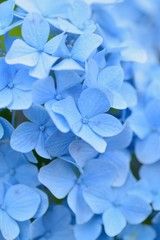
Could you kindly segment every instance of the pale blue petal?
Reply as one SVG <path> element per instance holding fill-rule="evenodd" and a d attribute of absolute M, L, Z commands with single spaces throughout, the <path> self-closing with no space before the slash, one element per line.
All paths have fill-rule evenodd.
<path fill-rule="evenodd" d="M 29 70 L 24 69 L 20 69 L 15 75 L 13 81 L 14 86 L 18 89 L 26 91 L 26 90 L 30 90 L 32 89 L 32 85 L 35 81 L 36 79 L 33 78 L 29 76 L 28 71 Z"/>
<path fill-rule="evenodd" d="M 60 34 L 56 36 L 47 42 L 44 47 L 44 52 L 45 52 L 54 56 L 54 54 L 56 58 L 56 56 L 58 57 L 60 57 L 56 55 L 58 54 L 55 54 L 63 40 L 65 36 L 64 33 Z"/>
<path fill-rule="evenodd" d="M 130 117 L 128 119 L 129 124 L 131 128 L 133 131 L 134 132 L 135 132 L 138 137 L 142 139 L 145 138 L 150 131 L 150 127 L 145 115 L 142 109 L 142 111 L 137 110 L 139 111 L 134 111 Z"/>
<path fill-rule="evenodd" d="M 29 71 L 30 76 L 35 77 L 40 79 L 48 77 L 50 70 L 52 66 L 57 60 L 57 58 L 55 57 L 53 57 L 49 55 L 44 52 L 43 52 L 39 54 L 39 56 L 36 66 Z"/>
<path fill-rule="evenodd" d="M 76 1 L 71 5 L 73 6 L 69 9 L 70 11 L 68 13 L 68 17 L 71 22 L 76 26 L 80 28 L 83 27 L 84 24 L 90 19 L 91 15 L 92 14 L 91 9 L 88 4 L 87 4 L 83 1 Z"/>
<path fill-rule="evenodd" d="M 62 71 L 69 70 L 75 70 L 84 71 L 84 70 L 81 65 L 77 63 L 77 62 L 70 58 L 65 58 L 67 59 L 64 59 L 58 63 L 54 66 L 53 67 L 52 69 L 57 71 L 61 71 L 64 70 Z"/>
<path fill-rule="evenodd" d="M 16 221 L 9 216 L 5 211 L 1 210 L 0 211 L 0 229 L 4 238 L 4 239 L 11 240 L 15 239 L 19 235 L 20 231 L 19 227 Z"/>
<path fill-rule="evenodd" d="M 12 102 L 8 105 L 8 109 L 13 110 L 17 110 L 28 109 L 32 104 L 32 96 L 31 91 L 23 91 L 19 89 L 15 88 L 13 88 L 12 91 Z"/>
<path fill-rule="evenodd" d="M 24 65 L 32 67 L 36 65 L 39 59 L 39 57 L 40 53 L 34 48 L 28 45 L 23 41 L 19 39 L 16 39 L 13 43 L 5 58 L 6 62 L 9 64 L 24 64 Z"/>
<path fill-rule="evenodd" d="M 123 82 L 122 86 L 118 91 L 121 95 L 127 104 L 128 107 L 132 107 L 136 105 L 137 103 L 137 95 L 136 90 L 131 84 L 127 82 Z"/>
<path fill-rule="evenodd" d="M 47 194 L 42 191 L 38 189 L 36 189 L 36 191 L 39 195 L 40 199 L 40 204 L 37 211 L 34 216 L 34 218 L 39 218 L 43 216 L 47 210 L 49 204 L 48 199 L 48 198 Z"/>
<path fill-rule="evenodd" d="M 106 186 L 110 186 L 112 183 L 114 179 L 114 169 L 115 171 L 113 164 L 108 161 L 101 159 L 90 159 L 86 164 L 84 168 L 84 171 L 81 177 L 83 184 L 86 188 L 91 188 L 91 186 L 97 186 L 97 188 L 100 188 L 102 185 L 103 184 Z M 106 177 L 107 175 L 107 179 Z"/>
<path fill-rule="evenodd" d="M 71 98 L 70 96 L 65 99 L 61 101 L 57 102 L 55 102 L 52 106 L 52 110 L 57 113 L 62 115 L 63 116 L 64 116 L 68 123 L 71 128 L 73 128 L 74 124 L 78 122 L 81 122 L 81 116 L 72 97 Z"/>
<path fill-rule="evenodd" d="M 51 77 L 47 77 L 49 78 L 41 79 L 39 82 L 39 80 L 34 83 L 33 86 L 32 92 L 33 96 L 33 103 L 38 104 L 43 104 L 50 100 L 54 99 L 55 97 L 56 92 L 55 88 L 54 79 Z"/>
<path fill-rule="evenodd" d="M 4 88 L 4 89 L 0 91 L 0 108 L 2 108 L 6 107 L 11 103 L 13 98 L 12 94 L 12 90 L 8 88 Z"/>
<path fill-rule="evenodd" d="M 114 90 L 114 91 L 119 89 L 122 85 L 124 78 L 124 73 L 122 68 L 117 66 L 111 66 L 106 68 L 101 71 L 98 77 L 98 82 L 101 86 L 106 87 L 112 90 Z"/>
<path fill-rule="evenodd" d="M 103 41 L 102 37 L 96 34 L 92 33 L 93 34 L 84 34 L 80 35 L 76 42 L 75 43 L 73 47 L 71 52 L 72 54 L 72 58 L 76 60 L 81 62 L 85 62 L 89 57 L 93 51 L 97 49 L 101 44 Z"/>
<path fill-rule="evenodd" d="M 107 149 L 110 151 L 116 150 L 120 150 L 125 148 L 129 146 L 132 140 L 133 134 L 133 133 L 128 123 L 127 123 L 122 127 L 124 127 L 120 133 L 110 138 L 108 138 L 106 139 L 107 143 Z"/>
<path fill-rule="evenodd" d="M 37 174 L 38 176 L 38 170 L 36 166 L 29 164 L 24 164 L 16 168 L 16 174 L 15 176 L 18 182 L 19 183 L 34 187 L 40 184 L 38 180 Z"/>
<path fill-rule="evenodd" d="M 79 109 L 83 117 L 89 118 L 95 115 L 106 112 L 108 111 L 110 107 L 109 102 L 105 94 L 101 91 L 95 88 L 89 88 L 85 90 L 84 90 L 80 96 L 78 103 Z"/>
<path fill-rule="evenodd" d="M 125 227 L 127 223 L 126 224 L 126 220 L 124 216 L 118 208 L 114 207 L 112 207 L 104 212 L 103 217 L 104 228 L 107 235 L 111 237 L 113 237 L 119 234 Z"/>
<path fill-rule="evenodd" d="M 0 20 L 1 24 L 3 27 L 7 27 L 12 22 L 13 18 L 13 11 L 15 3 L 14 0 L 8 0 L 10 1 L 1 2 L 0 7 Z"/>
<path fill-rule="evenodd" d="M 156 100 L 151 101 L 147 106 L 145 110 L 145 113 L 148 121 L 150 125 L 153 130 L 160 127 L 160 121 L 159 123 L 160 115 L 160 110 L 159 108 L 160 104 L 160 100 L 154 99 Z"/>
<path fill-rule="evenodd" d="M 91 187 L 84 189 L 83 194 L 85 200 L 88 204 L 94 213 L 99 214 L 103 213 L 106 209 L 109 209 L 112 205 L 111 201 L 110 203 L 110 198 L 112 198 L 112 193 L 113 195 L 112 189 L 107 187 L 106 185 L 102 184 L 102 185 L 97 187 L 97 184 L 96 186 L 92 185 Z"/>
<path fill-rule="evenodd" d="M 39 124 L 37 125 L 42 125 L 46 124 L 49 120 L 49 116 L 47 112 L 42 106 L 35 105 L 33 106 L 29 109 L 24 111 L 24 114 L 26 118 L 27 118 L 34 123 Z M 38 119 L 37 117 L 38 115 Z"/>
<path fill-rule="evenodd" d="M 68 147 L 69 145 L 75 138 L 74 134 L 70 133 L 72 132 L 69 132 L 65 134 L 58 131 L 57 131 L 51 135 L 47 140 L 45 144 L 45 148 L 46 150 L 51 156 L 56 157 L 62 156 L 68 154 Z"/>
<path fill-rule="evenodd" d="M 39 155 L 44 158 L 49 159 L 50 159 L 50 156 L 45 149 L 45 144 L 46 138 L 43 131 L 42 130 L 39 134 L 39 136 L 37 140 L 37 142 L 35 148 L 35 149 L 38 154 Z"/>
<path fill-rule="evenodd" d="M 56 197 L 60 199 L 65 197 L 75 184 L 76 178 L 75 174 L 72 168 L 72 165 L 62 160 L 58 159 L 51 162 L 51 163 L 41 168 L 38 177 L 40 182 L 48 188 Z"/>
<path fill-rule="evenodd" d="M 23 9 L 28 12 L 39 12 L 40 14 L 40 12 L 37 5 L 36 5 L 35 1 L 29 0 L 27 0 L 27 2 L 26 4 L 26 0 L 15 0 L 16 4 Z"/>
<path fill-rule="evenodd" d="M 160 159 L 160 135 L 157 133 L 150 133 L 146 138 L 142 140 L 138 140 L 136 141 L 135 150 L 136 155 L 139 161 L 144 164 L 150 164 L 155 162 Z"/>
<path fill-rule="evenodd" d="M 94 214 L 85 201 L 83 195 L 82 190 L 80 186 L 81 185 L 76 185 L 71 191 L 69 194 L 67 198 L 67 203 L 68 201 L 69 206 L 75 214 L 76 216 L 76 221 L 78 224 L 82 224 L 86 222 L 91 219 L 91 218 Z"/>
<path fill-rule="evenodd" d="M 67 20 L 60 18 L 58 18 L 58 25 L 60 29 L 64 32 L 72 33 L 76 34 L 80 34 L 83 32 L 74 25 Z"/>
<path fill-rule="evenodd" d="M 117 92 L 113 91 L 112 92 L 113 97 L 112 95 L 113 101 L 112 99 L 113 103 L 112 101 L 112 107 L 116 109 L 126 109 L 128 105 L 127 104 L 122 95 Z"/>
<path fill-rule="evenodd" d="M 107 146 L 107 144 L 105 140 L 97 134 L 92 131 L 87 125 L 83 124 L 83 125 L 80 130 L 79 132 L 75 132 L 73 128 L 73 133 L 74 131 L 76 135 L 80 137 L 89 144 L 98 152 L 103 153 L 105 150 Z"/>
<path fill-rule="evenodd" d="M 58 94 L 63 93 L 63 92 L 68 90 L 73 87 L 82 82 L 82 78 L 74 71 L 61 71 L 63 72 L 58 71 L 56 72 L 55 72 L 57 88 L 57 92 Z"/>
<path fill-rule="evenodd" d="M 74 231 L 76 239 L 79 240 L 93 240 L 97 239 L 101 232 L 102 228 L 101 224 L 97 221 L 98 220 L 94 218 L 92 219 L 86 223 L 77 225 L 75 225 Z"/>
<path fill-rule="evenodd" d="M 42 50 L 44 46 L 47 41 L 49 34 L 50 30 L 48 22 L 40 15 L 37 13 L 31 13 L 27 15 L 22 25 L 22 35 L 26 43 L 31 46 L 37 49 L 38 50 Z"/>
<path fill-rule="evenodd" d="M 122 130 L 122 126 L 119 120 L 113 116 L 108 114 L 101 114 L 91 117 L 88 124 L 93 131 L 99 135 L 103 137 L 110 137 L 119 134 Z"/>
<path fill-rule="evenodd" d="M 127 218 L 128 223 L 133 224 L 137 224 L 143 222 L 150 214 L 152 210 L 150 205 L 142 198 L 141 198 L 137 196 L 131 195 L 126 198 L 123 199 L 123 207 L 122 205 L 121 210 L 125 216 L 126 220 Z"/>
<path fill-rule="evenodd" d="M 14 132 L 11 138 L 11 146 L 14 150 L 19 151 L 25 153 L 30 151 L 34 149 L 36 145 L 38 138 L 39 134 L 39 130 L 37 125 L 27 122 L 25 122 L 18 126 L 18 127 Z"/>
<path fill-rule="evenodd" d="M 36 191 L 29 187 L 25 185 L 19 184 L 12 186 L 7 192 L 5 196 L 4 203 L 6 207 L 7 211 L 7 212 L 12 218 L 17 220 L 18 221 L 25 221 L 33 217 L 35 214 L 39 206 L 40 202 L 40 198 Z"/>
<path fill-rule="evenodd" d="M 82 140 L 76 140 L 72 142 L 69 146 L 69 151 L 71 155 L 74 159 L 78 165 L 78 166 L 83 167 L 84 167 L 86 163 L 88 160 L 96 157 L 98 153 L 97 152 L 94 148 L 92 148 L 89 144 Z"/>
<path fill-rule="evenodd" d="M 126 181 L 129 174 L 130 166 L 130 154 L 126 151 L 112 151 L 114 152 L 105 151 L 107 152 L 103 154 L 105 155 L 100 156 L 100 160 L 103 159 L 107 161 L 105 162 L 109 162 L 113 167 L 113 171 L 112 174 L 114 179 L 112 185 L 112 186 L 117 187 L 123 186 Z M 107 148 L 108 150 L 108 145 Z M 114 171 L 114 175 L 113 173 Z"/>
<path fill-rule="evenodd" d="M 49 115 L 56 126 L 61 132 L 66 133 L 70 130 L 70 128 L 64 116 L 60 114 L 54 112 L 54 108 L 55 104 L 53 103 L 60 104 L 56 102 L 56 101 L 57 100 L 50 100 L 52 101 L 48 101 L 45 105 L 45 107 Z"/>

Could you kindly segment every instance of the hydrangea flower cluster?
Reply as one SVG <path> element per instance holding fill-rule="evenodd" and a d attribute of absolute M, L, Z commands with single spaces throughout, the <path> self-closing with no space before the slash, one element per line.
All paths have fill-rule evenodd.
<path fill-rule="evenodd" d="M 160 25 L 159 18 L 160 4 L 158 0 L 24 0 L 1 0 L 0 5 L 0 240 L 156 240 L 160 240 L 160 67 L 159 63 L 160 45 Z"/>

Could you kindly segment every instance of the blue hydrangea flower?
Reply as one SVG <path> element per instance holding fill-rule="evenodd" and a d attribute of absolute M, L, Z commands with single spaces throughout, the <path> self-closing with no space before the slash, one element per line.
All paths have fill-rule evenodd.
<path fill-rule="evenodd" d="M 84 71 L 86 61 L 87 61 L 92 53 L 100 46 L 103 41 L 102 37 L 97 34 L 93 33 L 85 33 L 81 35 L 75 40 L 75 38 L 71 37 L 71 39 L 68 39 L 66 34 L 65 37 L 61 43 L 60 47 L 56 53 L 57 58 L 58 57 L 63 59 L 61 61 L 55 65 L 52 69 L 55 70 L 71 70 Z"/>
<path fill-rule="evenodd" d="M 100 188 L 92 187 L 92 191 L 90 188 L 86 189 L 85 195 L 84 196 L 86 201 L 93 211 L 98 214 L 102 213 L 103 222 L 106 234 L 113 237 L 120 233 L 126 226 L 127 222 L 131 224 L 138 224 L 144 221 L 150 214 L 152 209 L 146 200 L 137 194 L 132 193 L 131 190 L 136 181 L 132 178 L 134 177 L 129 176 L 126 182 L 122 187 L 118 188 L 109 188 L 107 189 L 104 185 Z"/>
<path fill-rule="evenodd" d="M 36 80 L 28 75 L 28 70 L 22 68 L 18 68 L 18 66 L 11 66 L 5 63 L 5 62 L 3 58 L 1 58 L 0 61 L 0 108 L 2 108 L 6 107 L 9 109 L 19 110 L 20 109 L 26 109 L 30 107 L 32 103 L 32 94 L 31 92 L 32 84 Z"/>
<path fill-rule="evenodd" d="M 39 155 L 45 158 L 50 158 L 49 154 L 45 151 L 45 142 L 46 140 L 56 129 L 53 123 L 45 109 L 43 107 L 34 105 L 36 106 L 33 106 L 29 109 L 24 111 L 24 115 L 32 122 L 24 122 L 17 127 L 13 133 L 11 139 L 11 146 L 14 150 L 19 151 L 23 153 L 25 153 L 29 152 L 35 148 L 35 149 Z"/>
<path fill-rule="evenodd" d="M 77 168 L 74 172 L 74 168 L 72 164 L 60 159 L 56 159 L 47 165 L 41 168 L 38 176 L 41 183 L 47 187 L 56 197 L 60 199 L 66 197 L 68 194 L 67 200 L 70 207 L 75 214 L 77 223 L 81 224 L 88 221 L 95 214 L 90 208 L 84 199 L 84 190 L 90 186 L 91 190 L 95 186 L 100 189 L 102 185 L 110 185 L 113 180 L 115 172 L 115 169 L 113 165 L 105 161 L 97 159 L 92 159 L 86 163 L 82 173 L 79 177 L 75 175 L 78 170 Z"/>
<path fill-rule="evenodd" d="M 45 104 L 45 107 L 56 126 L 60 131 L 64 132 L 68 132 L 70 129 L 65 119 L 57 114 L 52 110 L 53 107 L 55 102 L 60 101 L 71 95 L 74 99 L 78 98 L 80 94 L 82 89 L 81 84 L 82 80 L 80 76 L 75 72 L 69 71 L 64 71 L 62 72 L 55 72 L 56 80 L 55 80 L 51 77 L 49 77 L 40 81 L 34 82 L 32 94 L 33 92 L 33 102 L 36 104 Z"/>
<path fill-rule="evenodd" d="M 73 228 L 71 225 L 71 216 L 70 212 L 67 208 L 62 205 L 58 206 L 51 205 L 49 209 L 46 214 L 42 217 L 32 222 L 31 227 L 31 239 L 35 240 L 39 239 L 42 240 L 52 240 L 50 239 L 59 240 L 63 240 L 67 239 L 71 240 L 75 240 L 73 232 Z"/>
<path fill-rule="evenodd" d="M 117 134 L 122 130 L 122 126 L 118 119 L 117 119 L 111 115 L 104 113 L 109 110 L 110 106 L 107 98 L 104 93 L 97 89 L 89 88 L 82 92 L 78 101 L 78 105 L 77 107 L 72 97 L 68 97 L 60 102 L 56 102 L 53 107 L 53 111 L 57 113 L 62 115 L 67 121 L 70 127 L 74 134 L 75 134 L 81 138 L 92 146 L 99 152 L 104 152 L 106 148 L 107 144 L 103 137 L 109 137 L 113 136 Z"/>
<path fill-rule="evenodd" d="M 47 42 L 50 32 L 50 28 L 48 22 L 43 19 L 38 13 L 31 13 L 33 14 L 28 14 L 23 23 L 22 28 L 22 34 L 24 41 L 20 39 L 16 39 L 13 43 L 5 58 L 6 62 L 9 64 L 23 64 L 30 67 L 29 74 L 34 77 L 43 78 L 47 77 L 52 66 L 58 58 L 54 56 L 54 54 L 58 47 L 63 37 L 63 34 L 57 36 L 53 38 Z"/>
<path fill-rule="evenodd" d="M 22 222 L 28 220 L 33 217 L 36 213 L 40 204 L 41 200 L 39 194 L 33 189 L 27 186 L 20 184 L 12 186 L 8 187 L 10 186 L 4 184 L 0 184 L 1 199 L 0 200 L 0 230 L 4 238 L 4 239 L 8 239 L 13 240 L 20 234 L 20 231 L 19 222 Z"/>

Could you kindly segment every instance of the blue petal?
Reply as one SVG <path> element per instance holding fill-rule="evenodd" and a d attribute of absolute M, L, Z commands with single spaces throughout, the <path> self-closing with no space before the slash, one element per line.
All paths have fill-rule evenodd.
<path fill-rule="evenodd" d="M 21 166 L 17 167 L 16 172 L 16 176 L 15 176 L 19 184 L 20 183 L 25 184 L 29 186 L 35 187 L 35 186 L 39 185 L 38 176 L 37 178 L 38 172 L 38 170 L 36 166 L 29 164 L 24 164 Z M 27 176 L 26 174 L 27 172 Z"/>
<path fill-rule="evenodd" d="M 45 52 L 54 56 L 57 56 L 56 52 L 61 44 L 62 40 L 63 42 L 64 37 L 64 33 L 63 33 L 61 34 L 60 34 L 51 39 L 45 44 L 44 48 L 44 52 Z"/>
<path fill-rule="evenodd" d="M 4 2 L 0 4 L 0 21 L 2 26 L 5 27 L 6 27 L 12 22 L 13 18 L 13 11 L 15 3 L 14 0 L 11 0 Z"/>
<path fill-rule="evenodd" d="M 96 157 L 98 153 L 97 152 L 94 148 L 93 148 L 87 143 L 82 140 L 76 140 L 72 142 L 69 146 L 69 151 L 71 155 L 74 159 L 78 165 L 78 166 L 83 167 L 84 167 L 87 161 L 88 160 Z"/>
<path fill-rule="evenodd" d="M 153 130 L 159 127 L 160 127 L 160 121 L 159 123 L 160 115 L 160 111 L 159 106 L 160 104 L 160 100 L 154 99 L 156 100 L 151 101 L 147 106 L 145 110 L 145 113 L 148 121 L 151 127 L 152 129 L 153 127 Z"/>
<path fill-rule="evenodd" d="M 81 187 L 78 185 L 76 185 L 71 191 L 68 196 L 67 201 L 69 205 L 69 206 L 75 214 L 76 216 L 76 221 L 78 224 L 82 224 L 86 222 L 91 219 L 91 218 L 94 214 L 90 208 L 85 201 L 83 195 Z"/>
<path fill-rule="evenodd" d="M 119 89 L 122 85 L 124 78 L 124 73 L 122 68 L 117 66 L 111 66 L 106 68 L 101 71 L 98 77 L 98 81 L 100 85 L 104 87 L 108 87 L 109 89 L 114 90 L 114 91 Z"/>
<path fill-rule="evenodd" d="M 27 15 L 22 25 L 22 35 L 26 43 L 31 46 L 37 49 L 38 50 L 42 50 L 44 46 L 47 41 L 49 34 L 50 30 L 48 22 L 40 15 L 37 13 L 31 13 Z"/>
<path fill-rule="evenodd" d="M 10 64 L 24 64 L 24 65 L 32 67 L 36 65 L 38 61 L 40 53 L 34 48 L 28 45 L 23 41 L 19 39 L 16 39 L 13 43 L 5 58 L 6 62 Z"/>
<path fill-rule="evenodd" d="M 40 198 L 36 191 L 29 187 L 21 184 L 17 184 L 17 185 L 12 186 L 7 192 L 5 196 L 4 203 L 5 204 L 7 213 L 14 219 L 15 219 L 18 221 L 24 221 L 29 219 L 33 217 L 35 214 L 39 206 L 40 202 Z"/>
<path fill-rule="evenodd" d="M 108 114 L 101 114 L 91 117 L 88 124 L 93 131 L 99 135 L 103 137 L 110 137 L 119 134 L 122 130 L 122 126 L 119 120 L 113 116 Z"/>
<path fill-rule="evenodd" d="M 129 125 L 130 125 L 132 130 L 135 132 L 138 137 L 143 139 L 144 138 L 145 138 L 150 131 L 150 127 L 145 115 L 142 109 L 142 111 L 137 110 L 139 111 L 134 111 L 130 117 L 128 119 Z"/>
<path fill-rule="evenodd" d="M 79 109 L 83 117 L 89 118 L 95 115 L 106 112 L 109 110 L 110 106 L 109 102 L 107 98 L 103 92 L 95 88 L 91 88 L 84 90 L 81 95 L 78 101 L 78 103 Z"/>
<path fill-rule="evenodd" d="M 83 124 L 83 125 L 79 131 L 79 132 L 73 130 L 73 131 L 76 135 L 80 137 L 85 141 L 91 145 L 97 152 L 103 153 L 105 150 L 107 146 L 107 144 L 105 140 L 97 134 L 92 131 L 88 125 Z"/>
<path fill-rule="evenodd" d="M 94 186 L 95 187 L 96 185 L 98 189 L 99 188 L 102 186 L 103 183 L 105 186 L 109 186 L 112 184 L 114 177 L 114 168 L 112 164 L 108 161 L 101 159 L 90 159 L 86 164 L 84 168 L 84 171 L 81 177 L 81 181 L 82 180 L 84 185 L 86 188 Z M 107 178 L 104 177 L 107 176 Z"/>
<path fill-rule="evenodd" d="M 0 91 L 0 108 L 3 108 L 8 106 L 12 101 L 13 96 L 12 95 L 12 90 L 8 88 L 4 88 L 4 89 Z"/>
<path fill-rule="evenodd" d="M 77 62 L 70 58 L 65 58 L 67 59 L 64 59 L 58 63 L 54 66 L 53 67 L 52 69 L 58 71 L 64 70 L 62 71 L 71 70 L 84 71 L 84 70 L 81 65 L 77 63 Z"/>
<path fill-rule="evenodd" d="M 44 185 L 58 198 L 64 198 L 72 188 L 74 186 L 76 179 L 75 173 L 74 172 L 72 168 L 72 165 L 62 160 L 58 159 L 53 161 L 49 164 L 41 168 L 38 177 L 40 182 Z"/>
<path fill-rule="evenodd" d="M 124 216 L 118 208 L 114 207 L 111 208 L 104 212 L 103 216 L 103 220 L 105 231 L 108 236 L 113 237 L 119 234 L 125 227 L 127 223 L 126 224 L 126 220 Z"/>
<path fill-rule="evenodd" d="M 57 157 L 69 154 L 68 153 L 68 147 L 69 145 L 75 138 L 74 134 L 70 133 L 72 132 L 69 132 L 65 134 L 58 131 L 57 131 L 51 135 L 47 140 L 45 144 L 45 148 L 46 150 L 51 156 L 56 157 Z"/>
<path fill-rule="evenodd" d="M 53 111 L 64 116 L 68 123 L 71 128 L 75 125 L 74 124 L 80 121 L 81 121 L 81 116 L 72 97 L 71 98 L 70 96 L 65 99 L 61 101 L 57 102 L 54 103 L 52 107 Z"/>
<path fill-rule="evenodd" d="M 36 189 L 37 193 L 39 194 L 40 200 L 40 204 L 36 213 L 34 216 L 34 218 L 39 218 L 43 216 L 47 210 L 49 204 L 48 199 L 48 198 L 47 194 L 42 191 L 38 189 Z"/>
<path fill-rule="evenodd" d="M 27 118 L 34 123 L 41 125 L 45 125 L 49 120 L 49 116 L 46 110 L 41 106 L 35 105 L 33 106 L 29 109 L 24 111 L 24 114 L 26 117 Z M 38 119 L 37 117 L 38 115 Z"/>
<path fill-rule="evenodd" d="M 8 215 L 5 211 L 0 210 L 0 229 L 5 240 L 6 239 L 11 240 L 15 239 L 19 235 L 20 231 L 19 227 L 15 220 Z"/>
<path fill-rule="evenodd" d="M 121 210 L 125 216 L 125 217 L 130 224 L 137 224 L 143 222 L 150 214 L 152 210 L 149 204 L 143 199 L 137 196 L 131 195 L 124 199 L 123 200 L 123 207 L 122 205 Z"/>
<path fill-rule="evenodd" d="M 142 140 L 138 140 L 136 141 L 135 150 L 136 155 L 139 161 L 144 164 L 150 164 L 155 162 L 159 160 L 160 156 L 160 135 L 157 133 L 150 133 L 146 138 Z"/>
<path fill-rule="evenodd" d="M 56 92 L 55 88 L 54 79 L 51 77 L 47 77 L 49 78 L 41 79 L 40 81 L 36 81 L 33 85 L 32 94 L 33 92 L 33 103 L 38 104 L 43 104 L 50 100 L 54 99 Z"/>
<path fill-rule="evenodd" d="M 32 96 L 31 91 L 23 91 L 16 88 L 13 88 L 12 91 L 12 102 L 8 105 L 8 109 L 13 110 L 17 110 L 28 109 L 32 104 Z"/>
<path fill-rule="evenodd" d="M 55 125 L 61 132 L 65 133 L 69 132 L 70 128 L 66 120 L 62 115 L 57 113 L 53 111 L 54 109 L 54 105 L 55 107 L 58 103 L 58 105 L 60 104 L 55 101 L 57 100 L 50 100 L 52 101 L 48 101 L 45 105 L 45 107 L 47 111 Z M 57 104 L 54 104 L 55 103 Z"/>
<path fill-rule="evenodd" d="M 80 35 L 76 42 L 75 43 L 73 47 L 71 52 L 72 54 L 72 58 L 76 60 L 81 62 L 85 62 L 89 57 L 93 51 L 97 49 L 101 44 L 103 40 L 99 35 L 93 33 L 91 34 L 84 34 Z"/>
<path fill-rule="evenodd" d="M 107 149 L 110 151 L 116 150 L 120 150 L 125 148 L 129 146 L 132 140 L 133 134 L 131 129 L 129 125 L 129 124 L 126 123 L 124 126 L 124 127 L 120 133 L 110 138 L 108 138 L 106 139 L 107 143 Z"/>
<path fill-rule="evenodd" d="M 113 171 L 114 175 L 113 177 L 114 179 L 112 183 L 112 186 L 116 187 L 120 187 L 120 186 L 124 185 L 129 174 L 130 166 L 129 167 L 130 161 L 130 154 L 128 152 L 124 151 L 116 151 L 112 152 L 106 151 L 107 152 L 103 154 L 105 155 L 100 156 L 100 160 L 102 159 L 109 163 L 110 163 L 111 166 L 113 166 Z"/>
<path fill-rule="evenodd" d="M 101 232 L 102 228 L 101 224 L 96 220 L 98 219 L 94 218 L 92 219 L 86 223 L 85 224 L 75 225 L 74 231 L 76 239 L 79 240 L 83 240 L 81 239 L 85 240 L 85 239 L 89 240 L 93 240 L 97 239 Z"/>
<path fill-rule="evenodd" d="M 36 145 L 38 138 L 39 134 L 39 130 L 37 125 L 27 122 L 25 122 L 18 126 L 14 132 L 11 138 L 11 142 L 10 142 L 13 149 L 17 151 L 22 151 L 20 152 L 26 153 L 34 149 Z"/>
<path fill-rule="evenodd" d="M 39 56 L 36 66 L 29 71 L 30 76 L 35 77 L 40 79 L 48 77 L 50 70 L 52 66 L 57 60 L 57 58 L 47 54 L 44 52 L 43 52 L 39 54 Z"/>
<path fill-rule="evenodd" d="M 121 95 L 127 104 L 128 107 L 132 107 L 136 105 L 137 103 L 137 96 L 136 89 L 134 89 L 134 87 L 130 84 L 128 82 L 124 82 L 122 85 L 122 86 L 118 91 Z"/>

